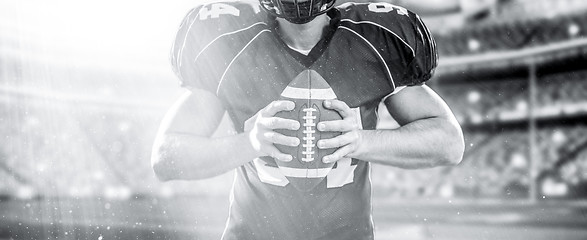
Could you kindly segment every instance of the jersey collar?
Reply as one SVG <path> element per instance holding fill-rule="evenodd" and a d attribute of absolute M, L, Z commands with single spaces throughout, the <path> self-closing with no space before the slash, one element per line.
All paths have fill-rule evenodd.
<path fill-rule="evenodd" d="M 327 48 L 340 22 L 341 15 L 338 9 L 333 8 L 326 13 L 331 19 L 328 27 L 324 31 L 322 39 L 312 48 L 308 55 L 302 54 L 290 48 L 283 40 L 278 34 L 277 29 L 278 25 L 275 17 L 271 15 L 267 14 L 267 21 L 269 28 L 273 34 L 275 38 L 281 47 L 287 51 L 289 55 L 306 67 L 309 68 L 316 62 Z"/>

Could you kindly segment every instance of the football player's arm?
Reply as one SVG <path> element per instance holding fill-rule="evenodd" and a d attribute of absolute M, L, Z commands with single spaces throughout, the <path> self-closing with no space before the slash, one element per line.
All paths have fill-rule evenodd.
<path fill-rule="evenodd" d="M 225 111 L 219 99 L 210 92 L 197 89 L 193 89 L 181 97 L 168 112 L 162 122 L 154 144 L 151 161 L 154 172 L 160 180 L 188 180 L 201 179 L 216 176 L 236 168 L 260 156 L 270 155 L 283 160 L 291 159 L 291 157 L 280 152 L 274 147 L 273 143 L 287 145 L 298 144 L 295 139 L 284 137 L 275 133 L 272 129 L 281 128 L 299 128 L 299 124 L 295 121 L 272 118 L 276 112 L 293 109 L 293 102 L 288 103 L 278 102 L 271 103 L 248 121 L 245 133 L 222 137 L 212 137 Z"/>
<path fill-rule="evenodd" d="M 323 126 L 317 127 L 323 131 L 341 131 L 346 132 L 335 138 L 320 141 L 318 145 L 323 148 L 334 147 L 341 147 L 332 155 L 326 157 L 325 161 L 337 160 L 343 157 L 350 157 L 372 162 L 409 169 L 453 165 L 457 164 L 461 161 L 464 149 L 464 143 L 462 131 L 454 116 L 444 101 L 429 87 L 424 85 L 407 87 L 386 99 L 385 104 L 390 113 L 401 126 L 395 129 L 360 130 L 354 122 L 352 114 L 354 114 L 347 105 L 340 101 L 333 101 L 330 107 L 347 116 L 341 121 L 324 122 Z"/>
<path fill-rule="evenodd" d="M 210 138 L 218 126 L 225 111 L 216 96 L 206 91 L 195 89 L 181 96 L 166 114 L 161 123 L 153 148 L 151 163 L 156 176 L 161 180 L 181 180 L 199 179 L 218 175 L 242 165 L 245 158 L 239 158 L 229 155 L 234 151 L 223 151 L 223 146 L 228 145 L 235 141 L 234 146 L 243 146 L 243 144 L 239 145 L 235 142 L 243 141 L 237 137 L 215 138 Z M 251 155 L 248 148 L 241 147 L 242 155 Z"/>

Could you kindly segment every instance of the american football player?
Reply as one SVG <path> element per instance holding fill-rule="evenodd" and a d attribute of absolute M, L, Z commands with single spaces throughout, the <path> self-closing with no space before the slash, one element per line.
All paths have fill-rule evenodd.
<path fill-rule="evenodd" d="M 176 179 L 193 180 L 215 176 L 236 169 L 229 214 L 222 239 L 374 239 L 374 228 L 372 218 L 370 168 L 376 163 L 403 168 L 423 168 L 452 165 L 460 163 L 464 147 L 462 131 L 451 111 L 440 97 L 424 83 L 431 78 L 437 63 L 437 53 L 435 43 L 429 31 L 418 16 L 405 8 L 387 3 L 347 3 L 335 7 L 333 0 L 260 0 L 251 2 L 241 1 L 212 2 L 198 6 L 189 12 L 179 28 L 172 50 L 172 64 L 182 86 L 190 90 L 176 102 L 163 121 L 153 148 L 152 164 L 155 174 L 163 181 Z M 298 138 L 278 133 L 278 129 L 298 130 L 301 126 L 300 121 L 276 117 L 277 113 L 294 109 L 293 101 L 280 100 L 280 95 L 292 80 L 307 69 L 324 79 L 338 98 L 322 102 L 325 108 L 337 111 L 343 119 L 317 122 L 316 132 L 341 131 L 341 135 L 315 142 L 318 149 L 338 149 L 331 154 L 316 160 L 334 164 L 319 184 L 307 191 L 300 191 L 292 186 L 283 170 L 275 163 L 292 161 L 292 155 L 279 151 L 275 145 L 296 146 L 301 144 Z M 378 107 L 382 102 L 401 127 L 395 129 L 376 129 Z M 237 133 L 231 137 L 211 138 L 224 113 L 228 113 Z"/>

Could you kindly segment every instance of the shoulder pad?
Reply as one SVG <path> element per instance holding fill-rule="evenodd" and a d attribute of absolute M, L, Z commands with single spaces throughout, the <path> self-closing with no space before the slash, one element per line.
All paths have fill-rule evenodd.
<path fill-rule="evenodd" d="M 400 71 L 391 74 L 394 75 L 392 80 L 395 87 L 420 84 L 429 79 L 432 75 L 437 64 L 437 60 L 438 56 L 435 42 L 431 34 L 418 15 L 410 11 L 405 8 L 384 2 L 373 2 L 371 3 L 346 3 L 339 6 L 338 8 L 341 14 L 341 26 L 361 36 L 364 40 L 369 42 L 380 53 L 390 69 L 393 68 Z M 398 56 L 389 56 L 391 52 Z M 396 69 L 399 67 L 403 69 Z"/>
<path fill-rule="evenodd" d="M 238 42 L 227 44 L 230 39 L 225 39 L 227 35 L 233 36 L 247 30 L 261 31 L 255 28 L 265 29 L 268 25 L 265 23 L 266 15 L 261 9 L 257 1 L 217 1 L 204 4 L 193 8 L 184 18 L 178 30 L 172 47 L 171 60 L 174 72 L 179 76 L 182 85 L 192 87 L 204 87 L 193 83 L 194 79 L 197 78 L 196 73 L 202 64 L 197 64 L 198 60 L 205 61 L 212 56 L 221 56 L 227 58 L 236 55 L 238 49 L 242 48 Z"/>

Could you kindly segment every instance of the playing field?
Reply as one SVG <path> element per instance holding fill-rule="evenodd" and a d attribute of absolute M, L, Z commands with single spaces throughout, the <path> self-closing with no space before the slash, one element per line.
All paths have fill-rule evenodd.
<path fill-rule="evenodd" d="M 46 199 L 26 201 L 0 201 L 0 210 L 2 214 L 0 221 L 0 239 L 185 239 L 219 239 L 226 219 L 228 202 L 227 198 L 214 198 L 181 197 L 167 200 L 145 198 L 123 201 L 111 201 L 103 199 Z M 403 239 L 408 240 L 437 239 L 511 239 L 515 240 L 530 239 L 573 239 L 582 240 L 587 239 L 587 204 L 564 202 L 553 202 L 533 204 L 520 203 L 478 202 L 443 202 L 425 203 L 421 200 L 410 202 L 385 201 L 376 198 L 374 208 L 374 219 L 376 226 L 376 239 Z"/>

